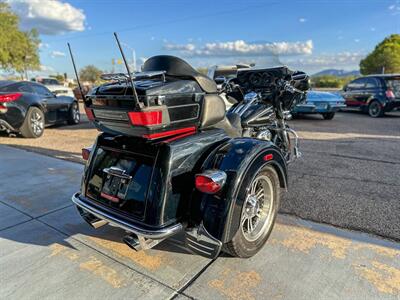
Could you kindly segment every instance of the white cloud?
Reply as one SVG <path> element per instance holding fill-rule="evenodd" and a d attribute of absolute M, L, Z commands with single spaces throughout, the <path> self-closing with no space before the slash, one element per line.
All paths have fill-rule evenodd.
<path fill-rule="evenodd" d="M 39 43 L 39 49 L 48 49 L 50 46 L 48 43 Z"/>
<path fill-rule="evenodd" d="M 186 44 L 176 44 L 168 43 L 164 45 L 164 49 L 170 51 L 184 51 L 191 52 L 195 50 L 196 48 L 196 46 L 195 45 L 190 43 Z"/>
<path fill-rule="evenodd" d="M 388 7 L 389 10 L 391 11 L 392 15 L 396 15 L 400 14 L 400 1 L 396 1 L 396 2 Z"/>
<path fill-rule="evenodd" d="M 302 23 L 306 22 L 308 20 L 305 18 L 299 18 L 299 22 Z"/>
<path fill-rule="evenodd" d="M 376 28 L 375 27 L 371 27 L 370 30 L 374 32 L 375 30 L 376 32 Z"/>
<path fill-rule="evenodd" d="M 312 54 L 313 46 L 312 39 L 304 42 L 285 42 L 249 43 L 242 40 L 212 43 L 207 43 L 203 46 L 199 47 L 191 43 L 187 44 L 173 44 L 169 43 L 164 45 L 165 50 L 181 52 L 180 54 L 188 56 L 204 56 L 208 57 L 225 56 L 254 56 L 277 55 L 299 55 Z"/>
<path fill-rule="evenodd" d="M 329 53 L 291 60 L 284 61 L 290 66 L 295 66 L 298 68 L 314 69 L 329 68 L 336 68 L 340 67 L 346 69 L 358 69 L 359 64 L 360 60 L 364 58 L 367 54 L 360 52 L 341 52 L 337 53 Z"/>
<path fill-rule="evenodd" d="M 356 39 L 358 38 L 354 39 L 354 42 L 358 43 L 359 41 L 360 43 L 360 39 Z"/>
<path fill-rule="evenodd" d="M 40 71 L 45 72 L 53 72 L 54 70 L 54 68 L 50 66 L 42 65 L 40 67 Z"/>
<path fill-rule="evenodd" d="M 52 51 L 50 54 L 50 56 L 53 58 L 60 57 L 64 57 L 67 55 L 63 52 L 59 51 Z"/>
<path fill-rule="evenodd" d="M 83 11 L 74 7 L 68 3 L 57 0 L 7 0 L 11 7 L 20 18 L 21 28 L 25 30 L 36 28 L 41 34 L 54 35 L 60 34 L 72 31 L 82 31 L 85 29 L 84 22 L 86 17 Z"/>

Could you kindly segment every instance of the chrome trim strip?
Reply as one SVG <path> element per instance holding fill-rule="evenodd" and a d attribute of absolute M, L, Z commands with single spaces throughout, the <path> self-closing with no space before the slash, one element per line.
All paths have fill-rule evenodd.
<path fill-rule="evenodd" d="M 183 228 L 182 224 L 180 223 L 161 229 L 155 230 L 147 230 L 119 219 L 105 212 L 101 211 L 94 207 L 82 201 L 79 197 L 80 193 L 75 193 L 71 199 L 73 203 L 89 213 L 90 213 L 99 218 L 108 221 L 109 223 L 121 228 L 132 233 L 142 236 L 146 238 L 157 239 L 164 239 L 169 237 L 181 231 Z"/>

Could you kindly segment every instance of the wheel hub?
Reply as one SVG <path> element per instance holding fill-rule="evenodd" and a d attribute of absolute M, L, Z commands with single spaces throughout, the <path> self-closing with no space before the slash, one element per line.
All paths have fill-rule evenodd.
<path fill-rule="evenodd" d="M 244 204 L 241 220 L 241 229 L 244 236 L 247 240 L 253 242 L 263 235 L 271 219 L 273 203 L 273 194 L 272 181 L 266 176 L 262 175 L 256 177 L 251 184 Z"/>

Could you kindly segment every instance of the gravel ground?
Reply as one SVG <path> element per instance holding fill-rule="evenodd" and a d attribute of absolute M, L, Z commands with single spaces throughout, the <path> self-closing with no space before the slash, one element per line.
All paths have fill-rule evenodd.
<path fill-rule="evenodd" d="M 290 166 L 289 192 L 285 194 L 280 211 L 303 218 L 347 228 L 365 231 L 400 241 L 400 157 L 400 112 L 390 113 L 385 118 L 373 119 L 363 113 L 337 113 L 332 121 L 324 121 L 320 115 L 304 116 L 289 123 L 300 134 L 303 157 Z M 12 146 L 80 163 L 81 148 L 92 144 L 98 133 L 83 114 L 82 123 L 76 126 L 60 126 L 46 128 L 44 135 L 39 139 L 25 139 L 17 137 L 0 136 L 0 144 Z"/>

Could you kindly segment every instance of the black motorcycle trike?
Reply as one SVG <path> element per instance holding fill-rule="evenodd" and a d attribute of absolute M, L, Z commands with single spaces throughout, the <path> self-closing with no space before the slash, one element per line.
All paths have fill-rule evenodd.
<path fill-rule="evenodd" d="M 287 189 L 287 163 L 300 155 L 297 148 L 297 135 L 286 124 L 289 109 L 303 98 L 308 86 L 308 77 L 302 72 L 292 72 L 286 67 L 238 70 L 236 78 L 227 80 L 219 90 L 214 81 L 199 73 L 183 60 L 172 56 L 156 56 L 146 60 L 141 73 L 103 75 L 102 79 L 110 81 L 93 89 L 86 97 L 85 104 L 87 116 L 101 132 L 91 149 L 82 149 L 87 158 L 80 192 L 73 195 L 72 199 L 84 220 L 96 228 L 108 223 L 121 228 L 127 232 L 124 242 L 134 249 L 148 249 L 165 239 L 183 231 L 186 246 L 191 252 L 211 258 L 217 257 L 221 250 L 237 257 L 251 257 L 260 250 L 270 235 L 278 211 L 281 189 Z M 236 99 L 237 103 L 227 113 L 222 95 Z"/>

